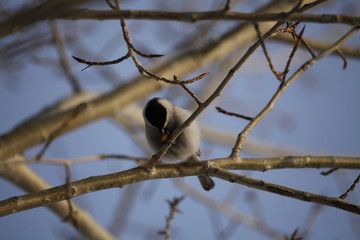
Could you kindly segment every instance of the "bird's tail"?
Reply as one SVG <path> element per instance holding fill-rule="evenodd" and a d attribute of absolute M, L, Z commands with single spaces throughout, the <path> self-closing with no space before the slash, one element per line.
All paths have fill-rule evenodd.
<path fill-rule="evenodd" d="M 213 180 L 208 176 L 198 176 L 198 178 L 204 190 L 208 191 L 215 187 L 215 184 Z"/>
<path fill-rule="evenodd" d="M 215 182 L 208 176 L 203 175 L 199 175 L 198 178 L 204 190 L 208 191 L 214 188 L 215 186 Z M 188 159 L 188 162 L 191 162 L 200 161 L 200 160 L 195 154 Z"/>

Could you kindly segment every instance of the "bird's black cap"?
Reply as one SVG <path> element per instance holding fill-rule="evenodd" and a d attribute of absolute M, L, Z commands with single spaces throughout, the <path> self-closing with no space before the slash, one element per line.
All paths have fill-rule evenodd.
<path fill-rule="evenodd" d="M 161 98 L 152 98 L 147 104 L 145 108 L 145 116 L 148 121 L 155 127 L 156 127 L 160 130 L 164 128 L 165 123 L 167 115 L 167 112 L 165 108 L 162 104 L 159 103 L 159 99 Z"/>

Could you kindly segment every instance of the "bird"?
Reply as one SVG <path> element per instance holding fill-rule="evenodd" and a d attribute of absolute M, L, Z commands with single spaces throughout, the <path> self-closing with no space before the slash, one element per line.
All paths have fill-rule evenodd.
<path fill-rule="evenodd" d="M 145 133 L 147 141 L 152 150 L 155 152 L 159 151 L 172 134 L 191 114 L 190 112 L 173 104 L 173 103 L 163 98 L 156 97 L 149 100 L 146 104 L 143 111 L 143 116 L 145 124 Z M 200 161 L 199 157 L 201 155 L 199 147 L 200 143 L 200 131 L 197 122 L 193 121 L 178 137 L 173 145 L 168 150 L 164 156 L 165 160 L 172 161 L 181 160 L 191 162 Z M 204 190 L 208 191 L 215 187 L 214 181 L 208 176 L 199 175 L 198 178 Z"/>

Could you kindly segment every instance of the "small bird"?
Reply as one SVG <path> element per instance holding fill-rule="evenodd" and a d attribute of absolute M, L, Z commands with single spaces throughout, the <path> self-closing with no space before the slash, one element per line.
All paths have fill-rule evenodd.
<path fill-rule="evenodd" d="M 178 127 L 191 115 L 189 111 L 176 106 L 166 99 L 160 98 L 154 98 L 149 100 L 143 111 L 143 116 L 145 123 L 145 132 L 148 143 L 153 151 L 157 152 L 164 144 L 168 140 L 172 133 Z M 178 137 L 173 145 L 172 145 L 164 156 L 165 159 L 170 160 L 185 160 L 190 162 L 195 161 L 199 161 L 200 152 L 199 148 L 200 140 L 200 132 L 197 124 L 194 120 Z M 208 176 L 198 176 L 200 182 L 205 191 L 210 191 L 215 185 L 214 181 Z"/>

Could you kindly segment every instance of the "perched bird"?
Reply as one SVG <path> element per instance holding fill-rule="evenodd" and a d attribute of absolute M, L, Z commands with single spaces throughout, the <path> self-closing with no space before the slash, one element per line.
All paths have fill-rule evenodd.
<path fill-rule="evenodd" d="M 143 111 L 143 116 L 145 123 L 145 127 L 146 137 L 149 144 L 153 151 L 157 152 L 164 144 L 168 139 L 174 130 L 178 127 L 190 116 L 190 112 L 186 110 L 176 106 L 166 99 L 160 98 L 154 98 L 149 100 Z M 199 148 L 200 140 L 200 132 L 197 124 L 194 120 L 178 137 L 173 145 L 172 145 L 164 156 L 165 159 L 174 161 L 176 160 L 199 161 L 200 152 Z M 210 191 L 215 185 L 214 181 L 208 176 L 198 176 L 200 182 L 205 191 Z"/>

